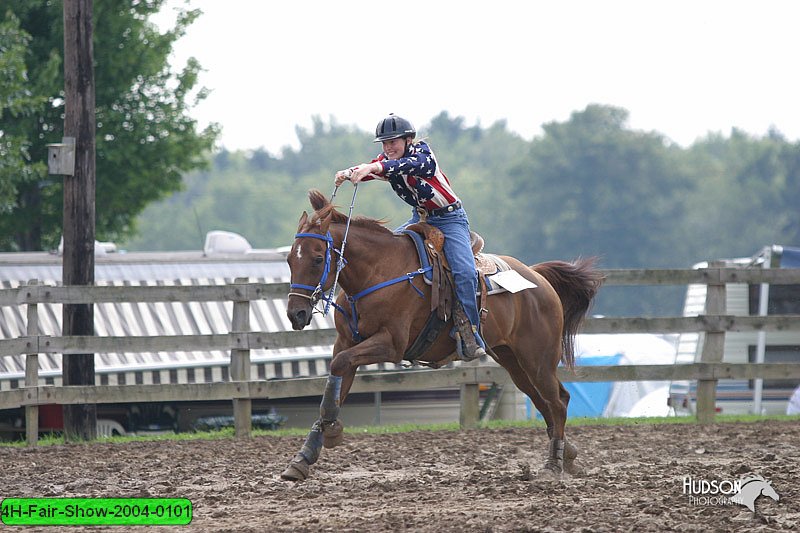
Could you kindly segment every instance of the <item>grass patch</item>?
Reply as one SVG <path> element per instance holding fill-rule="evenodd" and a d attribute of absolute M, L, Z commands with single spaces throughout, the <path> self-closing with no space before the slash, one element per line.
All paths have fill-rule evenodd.
<path fill-rule="evenodd" d="M 415 424 L 411 423 L 374 426 L 347 426 L 345 420 L 345 432 L 351 434 L 388 434 L 405 433 L 415 431 L 459 431 L 459 426 L 458 422 L 448 423 L 424 424 Z M 283 428 L 275 430 L 253 430 L 253 436 L 271 436 L 275 437 L 296 436 L 301 436 L 305 437 L 311 428 Z"/>
<path fill-rule="evenodd" d="M 235 433 L 233 428 L 225 428 L 220 430 L 211 431 L 176 433 L 167 433 L 155 435 L 143 435 L 139 436 L 131 435 L 107 437 L 99 438 L 93 441 L 82 441 L 70 443 L 77 445 L 88 443 L 106 442 L 115 443 L 143 442 L 158 441 L 181 441 L 204 440 L 215 440 L 233 438 Z M 40 435 L 38 442 L 38 446 L 44 446 L 61 445 L 65 444 L 63 436 L 59 434 Z M 0 442 L 0 447 L 26 447 L 27 443 L 24 441 Z"/>
<path fill-rule="evenodd" d="M 697 424 L 695 416 L 667 417 L 633 418 L 622 417 L 608 418 L 592 418 L 584 417 L 570 418 L 567 423 L 567 427 L 594 426 L 630 426 L 668 424 Z M 375 426 L 357 426 L 351 427 L 345 426 L 346 433 L 355 434 L 380 434 L 403 433 L 415 431 L 445 431 L 458 432 L 460 428 L 458 422 L 434 424 L 406 424 Z M 800 417 L 795 415 L 716 415 L 716 423 L 755 423 L 769 420 L 788 421 L 800 421 Z M 544 420 L 494 420 L 479 424 L 479 429 L 536 428 L 542 429 L 546 427 Z M 257 430 L 252 433 L 257 436 L 272 436 L 276 437 L 295 436 L 306 436 L 309 428 L 286 428 L 277 430 Z"/>
<path fill-rule="evenodd" d="M 136 436 L 117 436 L 90 442 L 103 442 L 118 443 L 160 441 L 180 441 L 232 439 L 235 435 L 234 428 L 225 428 L 220 430 Z M 694 416 L 637 418 L 569 418 L 566 427 L 597 426 L 636 426 L 666 424 L 697 424 Z M 416 431 L 429 431 L 458 432 L 460 428 L 458 422 L 430 424 L 401 424 L 374 426 L 344 426 L 347 434 L 369 434 L 373 435 L 405 433 Z M 800 422 L 800 415 L 716 415 L 716 423 L 756 423 L 768 421 L 791 421 Z M 545 423 L 541 420 L 494 420 L 480 424 L 479 429 L 493 429 L 526 428 L 545 429 Z M 287 437 L 306 437 L 310 428 L 285 428 L 276 430 L 253 430 L 252 436 Z M 63 445 L 64 441 L 62 435 L 51 434 L 40 436 L 39 446 Z M 0 442 L 0 447 L 27 447 L 24 441 Z"/>

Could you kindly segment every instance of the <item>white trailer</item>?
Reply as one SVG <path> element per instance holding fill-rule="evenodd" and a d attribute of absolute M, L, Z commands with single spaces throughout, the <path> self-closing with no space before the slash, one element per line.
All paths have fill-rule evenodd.
<path fill-rule="evenodd" d="M 797 380 L 756 380 L 719 380 L 717 387 L 717 411 L 723 414 L 785 414 L 789 398 L 798 384 Z M 728 332 L 725 336 L 723 361 L 731 363 L 757 363 L 800 362 L 800 332 L 796 331 L 774 332 Z M 800 285 L 782 285 L 730 283 L 726 285 L 726 314 L 740 316 L 784 314 L 800 314 Z M 773 245 L 764 248 L 751 257 L 720 260 L 725 267 L 750 268 L 800 268 L 800 248 Z M 670 404 L 678 414 L 694 413 L 697 381 L 677 381 L 670 384 Z M 675 364 L 699 362 L 704 339 L 703 333 L 686 333 L 679 336 Z M 694 284 L 688 286 L 683 311 L 683 316 L 697 316 L 705 313 L 706 285 Z M 707 268 L 708 262 L 694 264 L 692 268 Z"/>

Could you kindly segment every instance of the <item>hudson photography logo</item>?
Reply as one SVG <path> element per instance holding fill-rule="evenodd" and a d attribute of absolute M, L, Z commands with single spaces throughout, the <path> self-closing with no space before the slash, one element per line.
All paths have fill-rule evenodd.
<path fill-rule="evenodd" d="M 682 482 L 683 494 L 687 495 L 690 504 L 698 506 L 718 506 L 741 505 L 746 507 L 751 511 L 755 512 L 755 502 L 759 496 L 767 496 L 778 502 L 779 496 L 769 481 L 758 475 L 751 475 L 736 479 L 709 479 L 695 478 L 691 476 L 684 476 Z"/>

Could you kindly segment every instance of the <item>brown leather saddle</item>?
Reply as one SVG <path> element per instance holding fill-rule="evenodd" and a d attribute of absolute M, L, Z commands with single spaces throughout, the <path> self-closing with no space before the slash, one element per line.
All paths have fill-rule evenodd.
<path fill-rule="evenodd" d="M 431 286 L 431 313 L 423 329 L 405 353 L 403 358 L 413 363 L 436 368 L 441 367 L 457 359 L 458 355 L 455 350 L 450 356 L 436 363 L 424 362 L 420 360 L 438 337 L 445 332 L 454 312 L 453 306 L 455 298 L 454 283 L 443 249 L 445 237 L 442 231 L 422 221 L 408 226 L 403 232 L 414 240 L 422 264 L 428 263 L 431 267 L 431 276 L 425 279 Z M 498 266 L 489 258 L 497 256 L 485 256 L 481 253 L 485 240 L 477 233 L 471 231 L 471 243 L 476 262 L 476 268 L 479 272 L 479 285 L 480 293 L 478 305 L 481 322 L 483 322 L 488 311 L 481 305 L 488 298 L 486 275 L 493 274 L 498 271 Z"/>
<path fill-rule="evenodd" d="M 442 320 L 446 320 L 451 313 L 454 296 L 454 285 L 447 260 L 443 252 L 445 236 L 441 230 L 424 222 L 409 225 L 406 229 L 418 233 L 423 237 L 425 250 L 433 270 L 431 311 L 435 311 Z M 481 297 L 478 302 L 482 323 L 487 311 L 480 306 L 486 299 L 488 289 L 484 277 L 498 272 L 497 265 L 488 257 L 481 253 L 484 247 L 484 238 L 475 232 L 470 230 L 471 245 L 476 264 L 476 269 L 479 274 L 479 289 Z"/>

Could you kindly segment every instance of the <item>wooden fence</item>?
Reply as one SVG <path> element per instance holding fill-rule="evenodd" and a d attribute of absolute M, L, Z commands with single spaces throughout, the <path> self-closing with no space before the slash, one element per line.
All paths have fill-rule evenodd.
<path fill-rule="evenodd" d="M 249 310 L 251 300 L 285 297 L 289 289 L 286 283 L 271 284 L 249 283 L 243 278 L 232 284 L 223 286 L 184 286 L 70 287 L 37 285 L 36 281 L 15 289 L 0 290 L 0 306 L 27 305 L 27 336 L 0 341 L 0 356 L 26 354 L 25 387 L 0 393 L 0 409 L 26 407 L 26 441 L 34 445 L 38 437 L 38 408 L 44 404 L 72 404 L 218 400 L 232 400 L 237 437 L 251 434 L 251 400 L 321 395 L 326 377 L 255 381 L 249 380 L 250 350 L 326 345 L 334 342 L 335 331 L 330 329 L 295 332 L 256 332 L 250 330 Z M 582 333 L 671 333 L 704 332 L 706 337 L 700 362 L 676 365 L 638 365 L 577 367 L 574 372 L 559 368 L 561 381 L 614 381 L 697 380 L 697 419 L 705 424 L 714 420 L 717 381 L 721 379 L 753 379 L 800 378 L 800 363 L 722 363 L 725 333 L 736 331 L 800 331 L 800 315 L 762 316 L 734 316 L 725 314 L 725 283 L 800 284 L 800 270 L 715 268 L 693 270 L 661 269 L 637 270 L 606 270 L 606 285 L 670 285 L 707 284 L 706 314 L 693 317 L 624 318 L 589 318 Z M 200 335 L 104 337 L 88 336 L 45 336 L 39 334 L 38 304 L 51 303 L 191 302 L 196 301 L 233 301 L 230 334 Z M 82 354 L 97 353 L 205 351 L 231 350 L 230 381 L 194 384 L 42 386 L 38 383 L 38 353 Z M 510 378 L 503 368 L 472 363 L 448 369 L 396 371 L 358 374 L 352 392 L 406 391 L 450 387 L 461 387 L 461 427 L 475 427 L 479 416 L 478 386 L 485 383 L 510 384 Z"/>

